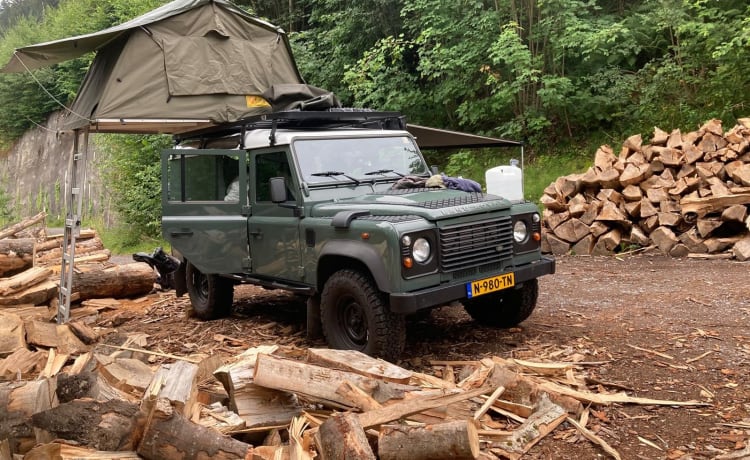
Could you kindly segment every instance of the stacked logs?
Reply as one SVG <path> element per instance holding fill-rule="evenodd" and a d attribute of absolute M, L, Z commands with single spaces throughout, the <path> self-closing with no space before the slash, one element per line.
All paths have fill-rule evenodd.
<path fill-rule="evenodd" d="M 656 127 L 650 143 L 644 144 L 641 135 L 630 136 L 616 154 L 610 146 L 604 144 L 596 152 L 593 165 L 584 173 L 560 177 L 545 189 L 541 201 L 544 207 L 544 227 L 543 250 L 557 254 L 609 255 L 619 252 L 653 247 L 673 257 L 734 257 L 740 260 L 750 259 L 750 237 L 748 233 L 747 208 L 750 203 L 750 118 L 743 118 L 729 131 L 723 132 L 721 120 L 709 120 L 699 130 L 682 134 L 678 128 L 668 133 Z"/>
<path fill-rule="evenodd" d="M 0 308 L 6 307 L 34 305 L 49 305 L 54 308 L 58 293 L 63 249 L 63 235 L 48 236 L 43 224 L 46 214 L 42 212 L 0 230 Z M 116 266 L 108 262 L 111 254 L 104 246 L 96 231 L 84 228 L 76 238 L 72 299 L 76 301 L 95 298 L 122 297 L 132 297 L 150 292 L 154 288 L 155 272 L 145 263 L 134 263 Z"/>

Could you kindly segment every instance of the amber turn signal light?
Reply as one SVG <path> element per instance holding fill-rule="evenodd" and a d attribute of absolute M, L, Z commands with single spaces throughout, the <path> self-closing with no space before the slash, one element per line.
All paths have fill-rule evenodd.
<path fill-rule="evenodd" d="M 410 257 L 404 257 L 402 261 L 404 267 L 408 269 L 412 268 L 413 264 L 413 259 Z"/>

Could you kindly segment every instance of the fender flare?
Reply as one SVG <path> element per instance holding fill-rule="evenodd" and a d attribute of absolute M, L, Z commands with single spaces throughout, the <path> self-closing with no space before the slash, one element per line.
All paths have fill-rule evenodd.
<path fill-rule="evenodd" d="M 383 292 L 389 292 L 391 291 L 386 268 L 381 255 L 375 251 L 373 247 L 360 242 L 347 240 L 329 240 L 322 249 L 319 255 L 319 266 L 320 260 L 328 256 L 344 257 L 357 260 L 367 267 L 375 282 L 379 290 Z"/>

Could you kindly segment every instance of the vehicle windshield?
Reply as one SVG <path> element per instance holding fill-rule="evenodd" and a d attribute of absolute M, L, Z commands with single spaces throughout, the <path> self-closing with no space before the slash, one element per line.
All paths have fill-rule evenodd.
<path fill-rule="evenodd" d="M 412 139 L 405 136 L 395 136 L 391 137 L 304 139 L 296 140 L 293 145 L 303 180 L 311 184 L 329 182 L 346 181 L 353 182 L 389 179 L 396 180 L 407 175 L 429 175 L 429 170 Z"/>

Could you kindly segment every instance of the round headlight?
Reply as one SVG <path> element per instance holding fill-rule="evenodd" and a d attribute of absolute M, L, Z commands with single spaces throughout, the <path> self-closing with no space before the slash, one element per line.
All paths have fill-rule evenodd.
<path fill-rule="evenodd" d="M 423 263 L 429 259 L 431 251 L 430 243 L 424 238 L 417 238 L 414 242 L 412 249 L 412 255 L 415 261 L 419 263 Z"/>
<path fill-rule="evenodd" d="M 528 237 L 528 229 L 526 224 L 523 220 L 519 220 L 514 224 L 513 229 L 513 236 L 516 243 L 522 243 L 526 241 Z"/>

